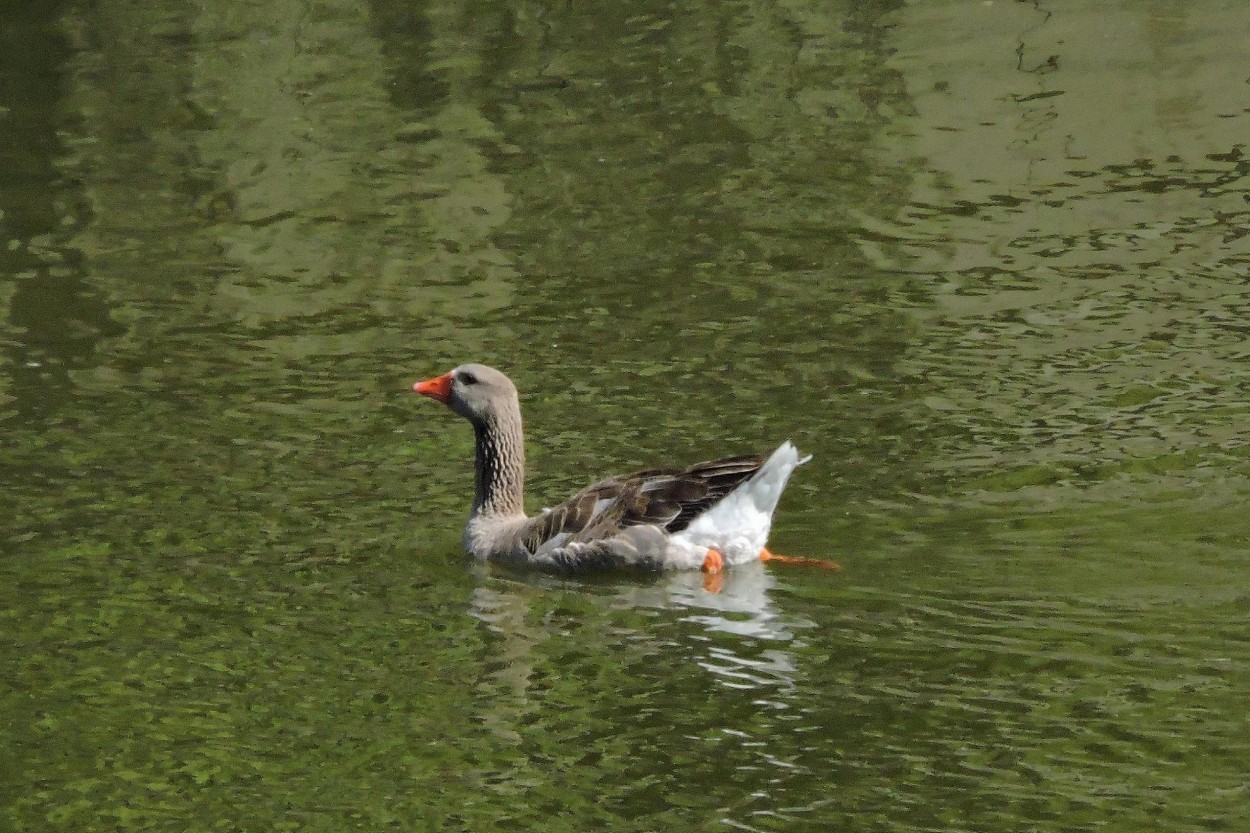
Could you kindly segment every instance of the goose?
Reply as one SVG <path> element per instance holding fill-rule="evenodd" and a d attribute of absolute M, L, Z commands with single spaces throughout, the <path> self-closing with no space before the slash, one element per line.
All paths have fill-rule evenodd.
<path fill-rule="evenodd" d="M 471 556 L 561 571 L 631 568 L 648 570 L 699 569 L 710 575 L 720 574 L 725 567 L 757 560 L 774 560 L 837 569 L 834 562 L 774 555 L 766 547 L 772 516 L 787 481 L 796 468 L 809 460 L 788 440 L 769 454 L 729 456 L 677 469 L 648 469 L 602 480 L 532 517 L 523 510 L 524 440 L 519 399 L 515 385 L 503 372 L 482 364 L 470 363 L 413 385 L 413 392 L 440 402 L 471 423 L 475 432 L 475 482 L 472 509 L 463 536 L 464 547 Z"/>

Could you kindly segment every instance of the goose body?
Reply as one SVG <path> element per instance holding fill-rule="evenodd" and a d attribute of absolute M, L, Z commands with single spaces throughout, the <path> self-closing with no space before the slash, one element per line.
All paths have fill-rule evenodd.
<path fill-rule="evenodd" d="M 523 508 L 524 453 L 521 413 L 515 385 L 501 372 L 481 364 L 465 364 L 437 377 L 414 384 L 413 391 L 441 402 L 473 424 L 476 437 L 474 502 L 464 534 L 464 548 L 473 556 L 562 570 L 575 570 L 629 567 L 648 569 L 702 569 L 713 574 L 725 566 L 774 557 L 766 548 L 772 516 L 791 473 L 811 457 L 802 457 L 791 442 L 784 442 L 770 454 L 724 457 L 680 469 L 648 469 L 599 481 L 561 503 L 530 518 Z"/>

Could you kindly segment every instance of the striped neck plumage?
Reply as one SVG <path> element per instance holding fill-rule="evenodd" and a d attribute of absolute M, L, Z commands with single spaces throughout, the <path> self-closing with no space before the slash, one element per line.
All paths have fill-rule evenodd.
<path fill-rule="evenodd" d="M 519 414 L 495 414 L 490 418 L 474 423 L 476 441 L 475 464 L 475 492 L 472 515 L 515 516 L 524 514 L 523 501 L 524 458 L 523 433 Z"/>

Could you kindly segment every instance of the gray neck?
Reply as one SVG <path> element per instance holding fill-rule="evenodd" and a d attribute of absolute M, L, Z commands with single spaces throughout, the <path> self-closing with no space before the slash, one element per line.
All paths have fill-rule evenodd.
<path fill-rule="evenodd" d="M 489 419 L 474 423 L 476 439 L 475 470 L 475 492 L 473 515 L 515 516 L 524 514 L 523 488 L 524 470 L 524 449 L 522 425 L 519 413 L 494 414 Z"/>

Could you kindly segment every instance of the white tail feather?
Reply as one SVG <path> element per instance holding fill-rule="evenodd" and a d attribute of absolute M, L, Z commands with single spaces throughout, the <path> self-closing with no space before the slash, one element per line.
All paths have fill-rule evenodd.
<path fill-rule="evenodd" d="M 758 558 L 767 541 L 773 514 L 790 476 L 796 468 L 811 459 L 810 455 L 802 457 L 791 441 L 786 441 L 774 451 L 754 475 L 693 521 L 687 529 L 675 536 L 692 544 L 718 549 L 729 563 L 742 563 Z"/>

